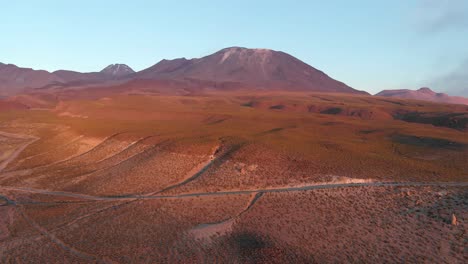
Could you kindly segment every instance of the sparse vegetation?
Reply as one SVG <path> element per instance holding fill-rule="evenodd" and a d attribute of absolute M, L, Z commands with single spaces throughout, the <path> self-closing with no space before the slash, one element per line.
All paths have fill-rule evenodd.
<path fill-rule="evenodd" d="M 252 95 L 246 92 L 218 92 L 192 96 L 150 95 L 151 87 L 146 87 L 145 92 L 131 95 L 106 95 L 105 99 L 87 98 L 69 98 L 59 102 L 60 106 L 51 111 L 19 110 L 0 112 L 0 131 L 39 138 L 8 163 L 0 175 L 0 262 L 64 262 L 173 263 L 177 262 L 270 263 L 302 263 L 339 261 L 382 260 L 390 262 L 463 262 L 463 233 L 466 228 L 466 177 L 468 173 L 468 140 L 465 127 L 435 126 L 393 119 L 399 111 L 441 113 L 466 111 L 459 107 L 394 99 L 384 101 L 367 96 L 272 92 Z M 258 193 L 241 191 L 319 184 L 360 182 L 369 184 L 373 181 L 424 182 L 459 182 L 463 187 L 380 187 L 372 185 L 303 191 Z M 0 163 L 30 140 L 0 136 Z M 220 223 L 216 228 L 202 229 Z M 61 116 L 62 110 L 71 114 Z"/>

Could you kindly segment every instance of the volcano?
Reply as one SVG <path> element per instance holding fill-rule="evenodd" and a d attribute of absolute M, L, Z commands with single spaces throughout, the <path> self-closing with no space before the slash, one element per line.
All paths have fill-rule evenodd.
<path fill-rule="evenodd" d="M 151 67 L 135 74 L 135 77 L 139 79 L 161 79 L 184 80 L 195 80 L 210 81 L 220 83 L 226 82 L 237 83 L 250 87 L 268 89 L 295 90 L 348 93 L 367 94 L 366 92 L 356 90 L 341 82 L 331 78 L 323 72 L 286 53 L 267 49 L 252 49 L 237 47 L 231 47 L 219 51 L 215 53 L 201 58 L 191 59 L 182 58 L 171 60 L 163 60 Z"/>

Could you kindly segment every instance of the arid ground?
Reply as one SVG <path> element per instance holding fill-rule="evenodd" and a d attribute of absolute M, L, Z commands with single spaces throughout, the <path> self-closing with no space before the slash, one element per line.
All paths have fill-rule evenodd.
<path fill-rule="evenodd" d="M 297 92 L 232 90 L 216 91 L 179 90 L 173 94 L 164 90 L 132 89 L 146 85 L 138 83 L 124 89 L 120 86 L 65 92 L 56 97 L 47 92 L 19 95 L 12 100 L 0 102 L 0 263 L 351 263 L 468 263 L 468 106 L 463 106 L 362 95 Z"/>

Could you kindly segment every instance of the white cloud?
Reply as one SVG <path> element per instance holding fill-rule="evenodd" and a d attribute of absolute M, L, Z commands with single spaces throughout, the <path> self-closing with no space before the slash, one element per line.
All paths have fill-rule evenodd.
<path fill-rule="evenodd" d="M 439 90 L 446 92 L 451 95 L 458 95 L 468 97 L 468 58 L 460 64 L 458 67 L 451 72 L 434 79 L 435 80 L 430 81 L 430 85 L 436 87 L 440 87 Z"/>
<path fill-rule="evenodd" d="M 420 0 L 414 13 L 416 22 L 421 31 L 428 33 L 436 33 L 449 30 L 468 30 L 468 0 Z"/>

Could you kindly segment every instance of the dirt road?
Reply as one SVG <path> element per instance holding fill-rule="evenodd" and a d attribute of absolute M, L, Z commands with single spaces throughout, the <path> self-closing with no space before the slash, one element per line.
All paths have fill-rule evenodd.
<path fill-rule="evenodd" d="M 14 134 L 0 131 L 0 135 L 6 137 L 18 139 L 23 139 L 28 140 L 30 141 L 26 142 L 16 149 L 7 159 L 0 163 L 0 172 L 5 169 L 10 162 L 17 158 L 20 153 L 28 146 L 38 140 L 39 138 L 31 136 L 22 135 L 18 134 Z"/>

